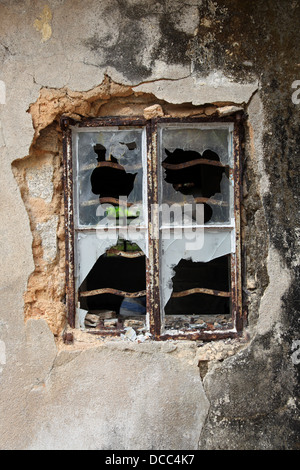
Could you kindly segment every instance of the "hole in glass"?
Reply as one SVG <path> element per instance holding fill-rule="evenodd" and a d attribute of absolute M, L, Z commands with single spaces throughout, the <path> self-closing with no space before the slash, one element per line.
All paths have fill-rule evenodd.
<path fill-rule="evenodd" d="M 115 326 L 122 326 L 123 320 L 129 317 L 145 316 L 146 312 L 146 261 L 145 254 L 137 244 L 127 240 L 119 239 L 117 244 L 107 249 L 98 259 L 82 283 L 79 289 L 80 307 L 82 309 L 88 311 L 85 321 L 86 326 L 90 327 L 103 326 L 103 320 L 115 318 L 115 323 L 111 320 L 110 327 Z M 145 322 L 145 318 L 143 318 L 143 325 Z"/>
<path fill-rule="evenodd" d="M 93 147 L 97 156 L 98 166 L 92 171 L 91 180 L 92 192 L 98 196 L 99 194 L 100 202 L 102 198 L 110 198 L 119 199 L 120 196 L 124 196 L 128 197 L 133 189 L 134 183 L 137 173 L 127 173 L 124 167 L 118 163 L 118 161 L 111 153 L 106 161 L 106 148 L 100 144 L 98 144 Z"/>
<path fill-rule="evenodd" d="M 208 200 L 214 195 L 221 192 L 221 182 L 226 170 L 219 157 L 216 153 L 210 150 L 205 150 L 202 155 L 198 152 L 190 150 L 183 150 L 178 148 L 172 152 L 167 149 L 165 151 L 167 158 L 161 163 L 165 171 L 165 181 L 173 186 L 174 189 L 186 196 L 193 196 L 196 203 L 204 203 L 204 223 L 210 222 L 213 214 L 213 210 L 211 206 L 207 204 Z"/>
<path fill-rule="evenodd" d="M 165 307 L 165 326 L 168 330 L 169 328 L 200 327 L 205 327 L 209 324 L 219 328 L 228 328 L 228 323 L 231 319 L 230 276 L 230 256 L 226 255 L 212 260 L 208 262 L 195 262 L 190 259 L 181 259 L 179 263 L 173 268 L 175 273 L 172 279 L 172 294 Z"/>

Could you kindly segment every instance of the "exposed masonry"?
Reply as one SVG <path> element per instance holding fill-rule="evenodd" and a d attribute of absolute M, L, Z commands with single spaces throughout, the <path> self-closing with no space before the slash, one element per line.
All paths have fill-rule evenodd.
<path fill-rule="evenodd" d="M 25 159 L 17 160 L 13 163 L 13 171 L 19 185 L 24 203 L 28 213 L 33 238 L 32 247 L 35 269 L 29 278 L 26 292 L 24 296 L 25 308 L 25 321 L 29 318 L 45 318 L 49 325 L 54 335 L 58 335 L 64 327 L 65 321 L 65 314 L 64 295 L 65 289 L 64 266 L 64 224 L 62 202 L 62 184 L 61 157 L 59 149 L 59 136 L 55 124 L 49 126 L 47 130 L 42 132 L 37 142 L 31 147 L 29 155 Z"/>
<path fill-rule="evenodd" d="M 220 102 L 203 106 L 194 106 L 188 103 L 176 105 L 158 99 L 152 94 L 140 91 L 134 91 L 131 87 L 116 84 L 107 76 L 101 85 L 87 92 L 74 92 L 67 89 L 42 89 L 38 101 L 29 107 L 35 131 L 34 139 L 27 157 L 13 162 L 13 171 L 20 188 L 23 200 L 29 216 L 33 240 L 32 246 L 35 269 L 28 281 L 27 291 L 24 295 L 25 311 L 25 320 L 32 318 L 42 318 L 47 321 L 59 344 L 63 347 L 62 334 L 68 332 L 65 304 L 65 261 L 62 168 L 62 138 L 59 124 L 60 118 L 63 114 L 79 120 L 84 117 L 119 116 L 143 116 L 147 119 L 159 116 L 186 117 L 191 116 L 221 116 L 230 114 L 241 109 L 240 104 Z M 250 316 L 255 320 L 261 297 L 268 283 L 266 268 L 267 247 L 262 239 L 264 219 L 259 192 L 257 169 L 252 142 L 252 128 L 247 129 L 246 174 L 244 181 L 244 202 L 242 213 L 243 246 L 248 246 L 244 251 L 244 287 L 246 301 Z M 197 357 L 202 365 L 201 374 L 205 375 L 210 359 L 224 360 L 245 345 L 245 337 L 241 342 L 237 340 L 220 341 L 200 348 Z M 75 339 L 85 346 L 97 343 L 96 339 L 89 337 L 82 331 L 71 331 Z M 257 260 L 252 249 L 256 246 L 260 238 L 260 256 Z M 251 233 L 248 229 L 247 222 L 253 218 L 257 221 Z M 264 282 L 258 284 L 260 277 Z"/>

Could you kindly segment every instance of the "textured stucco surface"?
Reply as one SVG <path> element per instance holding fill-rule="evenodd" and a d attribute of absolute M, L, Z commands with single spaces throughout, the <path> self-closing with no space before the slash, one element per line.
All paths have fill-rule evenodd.
<path fill-rule="evenodd" d="M 299 339 L 299 106 L 292 102 L 292 82 L 300 78 L 299 33 L 300 1 L 279 1 L 195 0 L 188 2 L 161 0 L 118 0 L 108 1 L 50 0 L 44 4 L 33 0 L 0 0 L 0 80 L 5 83 L 5 101 L 1 95 L 0 114 L 1 202 L 0 345 L 0 449 L 62 448 L 73 449 L 294 449 L 299 448 L 299 361 L 292 359 L 292 344 Z M 45 248 L 38 259 L 48 267 L 61 252 L 62 237 L 59 219 L 41 220 L 39 227 L 33 226 L 34 217 L 47 203 L 53 216 L 60 214 L 57 200 L 50 196 L 59 190 L 59 149 L 43 144 L 41 155 L 31 144 L 40 145 L 38 137 L 44 127 L 47 131 L 42 140 L 57 127 L 53 123 L 63 112 L 87 115 L 92 112 L 80 106 L 80 96 L 86 91 L 92 103 L 106 75 L 122 87 L 115 91 L 115 108 L 108 103 L 112 95 L 99 91 L 99 98 L 110 112 L 131 108 L 121 99 L 134 90 L 136 106 L 139 92 L 152 97 L 148 104 L 190 105 L 243 106 L 247 112 L 243 217 L 244 292 L 249 314 L 248 335 L 238 344 L 195 345 L 188 342 L 133 344 L 120 341 L 89 341 L 78 332 L 73 346 L 63 345 L 59 336 L 53 336 L 54 326 L 41 319 L 24 319 L 24 296 L 37 271 L 37 231 Z M 16 172 L 29 164 L 29 199 L 42 199 L 32 207 Z M 39 157 L 43 163 L 41 180 L 37 175 Z M 43 108 L 48 96 L 52 112 Z M 57 225 L 57 241 L 52 234 Z"/>
<path fill-rule="evenodd" d="M 70 449 L 74 448 L 87 449 L 112 449 L 184 448 L 197 449 L 198 439 L 209 405 L 202 386 L 196 366 L 191 367 L 174 345 L 162 345 L 157 348 L 154 344 L 132 345 L 116 342 L 108 342 L 79 353 L 75 351 L 71 353 L 60 352 L 53 365 L 53 369 L 42 389 L 32 390 L 29 399 L 32 408 L 37 407 L 33 425 L 37 431 L 29 448 L 50 448 Z M 66 376 L 72 378 L 72 384 L 65 381 Z M 43 419 L 46 413 L 48 420 Z M 193 357 L 192 350 L 189 357 Z M 70 424 L 73 429 L 70 433 Z"/>

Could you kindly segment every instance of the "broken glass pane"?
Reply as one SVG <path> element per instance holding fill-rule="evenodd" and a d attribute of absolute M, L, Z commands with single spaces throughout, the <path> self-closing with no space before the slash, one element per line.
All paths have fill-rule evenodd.
<path fill-rule="evenodd" d="M 217 154 L 222 164 L 232 166 L 231 151 L 230 147 L 231 145 L 229 128 L 216 127 L 214 128 L 202 128 L 193 126 L 176 128 L 170 126 L 162 129 L 162 148 L 167 148 L 169 152 L 173 152 L 177 149 L 181 149 L 184 151 L 196 152 L 201 155 L 208 150 Z"/>
<path fill-rule="evenodd" d="M 82 325 L 84 316 L 85 328 L 108 328 L 112 329 L 121 328 L 124 322 L 134 316 L 135 322 L 140 321 L 140 327 L 145 329 L 146 317 L 146 255 L 137 243 L 119 237 L 109 240 L 99 240 L 94 232 L 78 235 L 78 261 L 79 271 L 77 275 L 77 281 L 79 301 L 79 321 Z"/>
<path fill-rule="evenodd" d="M 164 238 L 162 233 L 161 248 L 160 281 L 163 286 L 161 297 L 166 329 L 183 328 L 198 321 L 204 327 L 205 322 L 202 318 L 215 317 L 213 323 L 218 319 L 220 324 L 226 322 L 226 328 L 231 320 L 230 313 L 230 255 L 234 248 L 232 244 L 232 233 L 229 229 L 220 231 L 212 229 L 204 231 L 202 238 L 198 236 L 201 243 L 195 243 L 195 250 L 191 241 L 187 244 L 187 237 L 178 237 L 175 230 L 168 239 Z"/>
<path fill-rule="evenodd" d="M 182 129 L 162 128 L 160 138 L 161 169 L 160 173 L 162 182 L 161 191 L 161 202 L 168 205 L 179 204 L 183 206 L 187 204 L 193 204 L 194 208 L 197 204 L 204 204 L 204 224 L 230 224 L 232 215 L 230 208 L 233 195 L 233 189 L 229 179 L 229 168 L 232 163 L 231 159 L 230 134 L 227 129 L 211 129 L 189 128 Z"/>
<path fill-rule="evenodd" d="M 121 130 L 114 128 L 109 128 L 100 131 L 96 130 L 81 131 L 77 133 L 74 146 L 75 176 L 78 183 L 78 190 L 76 196 L 78 226 L 96 226 L 100 219 L 97 210 L 101 204 L 110 204 L 110 217 L 114 216 L 118 225 L 120 207 L 122 217 L 127 217 L 129 224 L 133 219 L 137 219 L 140 224 L 143 218 L 143 205 L 145 198 L 143 191 L 143 159 L 142 155 L 143 139 L 143 129 Z M 123 201 L 119 205 L 119 199 Z"/>
<path fill-rule="evenodd" d="M 174 315 L 178 314 L 185 315 L 215 315 L 219 314 L 226 315 L 230 313 L 229 308 L 229 296 L 225 295 L 230 292 L 229 267 L 229 256 L 223 256 L 214 259 L 206 263 L 182 259 L 174 268 L 175 273 L 172 279 L 172 285 L 173 287 L 172 294 L 165 308 L 165 315 Z"/>
<path fill-rule="evenodd" d="M 233 187 L 229 180 L 227 172 L 223 172 L 220 184 L 220 192 L 218 192 L 208 199 L 205 205 L 211 209 L 211 215 L 210 219 L 205 223 L 209 224 L 231 224 L 234 217 L 233 205 L 231 202 L 233 199 Z"/>

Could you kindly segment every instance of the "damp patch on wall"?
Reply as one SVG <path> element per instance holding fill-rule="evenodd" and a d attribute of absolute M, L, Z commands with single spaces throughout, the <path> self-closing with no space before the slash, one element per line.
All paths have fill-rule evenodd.
<path fill-rule="evenodd" d="M 52 30 L 51 23 L 53 15 L 51 10 L 49 6 L 45 4 L 43 11 L 40 16 L 36 19 L 34 23 L 34 27 L 37 31 L 41 33 L 42 38 L 41 41 L 42 43 L 46 42 L 51 38 L 52 34 Z"/>

